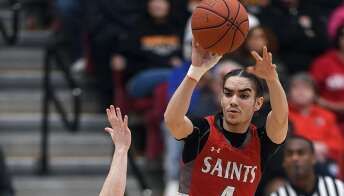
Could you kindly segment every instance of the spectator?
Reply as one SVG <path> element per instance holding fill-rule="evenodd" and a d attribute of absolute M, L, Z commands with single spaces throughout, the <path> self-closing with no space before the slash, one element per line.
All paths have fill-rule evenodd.
<path fill-rule="evenodd" d="M 328 23 L 328 34 L 330 38 L 330 40 L 334 40 L 336 36 L 336 32 L 338 28 L 339 27 L 344 24 L 344 4 L 342 4 L 336 8 L 331 14 Z"/>
<path fill-rule="evenodd" d="M 55 38 L 58 45 L 63 47 L 63 51 L 67 53 L 68 59 L 71 63 L 75 62 L 83 57 L 83 51 L 84 53 L 83 44 L 83 38 L 85 38 L 85 27 L 83 24 L 85 21 L 84 14 L 86 7 L 86 2 L 78 0 L 55 0 L 56 16 L 59 25 L 57 29 L 56 28 Z"/>
<path fill-rule="evenodd" d="M 325 21 L 321 17 L 321 12 L 303 0 L 278 0 L 278 12 L 270 12 L 275 15 L 269 15 L 269 27 L 276 33 L 280 46 L 280 55 L 281 59 L 288 67 L 289 74 L 307 70 L 313 58 L 323 52 L 327 45 Z"/>
<path fill-rule="evenodd" d="M 283 186 L 280 186 L 274 193 L 267 192 L 267 195 L 273 196 L 288 195 L 311 195 L 326 196 L 324 195 L 339 196 L 344 195 L 344 184 L 340 180 L 327 176 L 321 176 L 316 173 L 314 168 L 316 161 L 314 148 L 313 143 L 309 140 L 302 137 L 292 137 L 285 141 L 284 150 L 284 155 L 283 166 L 286 172 L 287 178 Z"/>
<path fill-rule="evenodd" d="M 323 18 L 327 21 L 329 16 L 333 10 L 341 4 L 344 2 L 341 0 L 330 0 L 332 1 L 324 0 L 307 0 L 309 4 L 310 3 L 313 4 L 317 7 L 321 9 L 322 13 L 321 14 L 326 18 Z"/>
<path fill-rule="evenodd" d="M 24 7 L 24 13 L 25 17 L 23 17 L 25 23 L 25 27 L 29 30 L 33 30 L 46 29 L 50 27 L 49 25 L 50 25 L 52 17 L 52 9 L 50 1 L 44 0 L 27 0 L 25 1 L 18 1 L 23 3 Z M 11 0 L 10 2 L 14 2 L 15 1 Z"/>
<path fill-rule="evenodd" d="M 130 96 L 137 97 L 143 97 L 151 95 L 152 90 L 156 85 L 166 80 L 171 69 L 176 66 L 180 66 L 182 62 L 181 53 L 181 39 L 182 31 L 172 22 L 171 13 L 171 2 L 168 0 L 149 0 L 147 3 L 147 12 L 138 25 L 138 28 L 133 36 L 133 39 L 126 44 L 126 49 L 125 53 L 128 61 L 126 70 L 124 70 L 128 75 L 133 76 L 128 84 L 128 92 Z"/>
<path fill-rule="evenodd" d="M 319 89 L 320 98 L 317 100 L 319 104 L 337 114 L 337 118 L 342 134 L 344 134 L 344 25 L 342 25 L 337 29 L 335 38 L 333 42 L 335 47 L 330 49 L 320 56 L 316 58 L 311 67 L 310 71 Z"/>
<path fill-rule="evenodd" d="M 308 74 L 304 73 L 299 73 L 291 78 L 289 90 L 289 119 L 293 126 L 292 133 L 306 138 L 314 142 L 316 159 L 320 163 L 325 164 L 329 162 L 328 160 L 335 160 L 338 166 L 340 165 L 344 154 L 344 149 L 342 145 L 344 141 L 336 122 L 335 114 L 315 104 L 316 95 L 314 82 Z M 328 173 L 337 176 L 339 175 L 338 171 L 332 171 L 328 167 Z"/>
<path fill-rule="evenodd" d="M 95 76 L 96 82 L 96 88 L 100 94 L 102 108 L 100 109 L 104 112 L 104 108 L 113 103 L 114 97 L 114 90 L 112 70 L 111 65 L 111 61 L 120 62 L 123 64 L 123 58 L 112 59 L 113 56 L 118 57 L 117 54 L 123 50 L 123 45 L 128 38 L 128 34 L 134 30 L 138 20 L 141 15 L 143 5 L 141 0 L 126 0 L 124 4 L 122 0 L 96 0 L 98 1 L 88 0 L 87 3 L 86 28 L 89 34 L 90 52 L 90 59 L 92 66 L 92 70 Z"/>

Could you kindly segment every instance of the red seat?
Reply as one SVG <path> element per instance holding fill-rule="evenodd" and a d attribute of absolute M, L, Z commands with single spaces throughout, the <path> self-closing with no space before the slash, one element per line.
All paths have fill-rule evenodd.
<path fill-rule="evenodd" d="M 140 112 L 143 116 L 144 126 L 146 127 L 147 133 L 146 150 L 146 154 L 147 158 L 151 159 L 155 159 L 162 153 L 163 149 L 163 142 L 160 129 L 160 125 L 163 118 L 163 114 L 167 105 L 167 83 L 163 83 L 159 85 L 155 88 L 153 93 L 151 97 L 148 97 L 136 99 L 129 97 L 125 90 L 125 86 L 123 83 L 123 74 L 118 71 L 113 71 L 115 92 L 115 102 L 116 106 L 119 106 L 124 113 L 135 112 Z"/>

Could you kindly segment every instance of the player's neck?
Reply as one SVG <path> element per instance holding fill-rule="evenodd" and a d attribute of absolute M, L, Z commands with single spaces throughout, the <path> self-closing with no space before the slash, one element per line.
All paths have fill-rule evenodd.
<path fill-rule="evenodd" d="M 245 133 L 247 130 L 250 124 L 250 122 L 246 123 L 236 124 L 231 124 L 227 122 L 225 121 L 227 120 L 223 120 L 223 125 L 222 125 L 225 130 L 229 132 L 236 133 Z"/>

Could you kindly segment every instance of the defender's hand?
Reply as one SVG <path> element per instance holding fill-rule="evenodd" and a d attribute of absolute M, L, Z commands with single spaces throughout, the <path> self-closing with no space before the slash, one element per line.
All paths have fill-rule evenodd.
<path fill-rule="evenodd" d="M 124 150 L 128 151 L 131 144 L 131 132 L 129 128 L 128 127 L 128 117 L 129 116 L 125 115 L 123 120 L 122 115 L 120 109 L 121 108 L 115 108 L 112 104 L 109 109 L 108 107 L 106 110 L 108 120 L 111 125 L 112 128 L 106 127 L 104 130 L 110 134 L 114 144 L 116 148 L 116 150 Z"/>

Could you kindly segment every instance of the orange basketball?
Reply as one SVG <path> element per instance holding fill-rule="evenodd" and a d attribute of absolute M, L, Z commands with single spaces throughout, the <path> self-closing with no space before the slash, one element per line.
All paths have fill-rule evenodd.
<path fill-rule="evenodd" d="M 197 7 L 194 11 L 192 15 L 191 21 L 192 31 L 195 41 L 199 43 L 201 47 L 211 52 L 220 54 L 229 53 L 237 49 L 244 41 L 247 35 L 249 27 L 248 15 L 244 6 L 237 0 L 203 0 Z"/>

